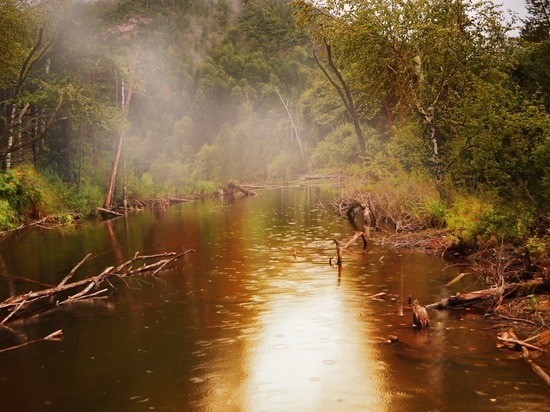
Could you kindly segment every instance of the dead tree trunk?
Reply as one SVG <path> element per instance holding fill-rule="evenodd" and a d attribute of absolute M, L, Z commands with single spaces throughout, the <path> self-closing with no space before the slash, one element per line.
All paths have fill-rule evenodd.
<path fill-rule="evenodd" d="M 284 100 L 278 89 L 275 86 L 274 89 L 285 109 L 290 121 L 295 137 L 297 141 L 304 164 L 307 165 L 307 157 L 303 146 L 302 141 L 301 135 L 295 123 L 289 106 L 289 102 Z"/>
<path fill-rule="evenodd" d="M 119 162 L 125 137 L 125 131 L 122 129 L 119 134 L 119 138 L 114 159 L 107 192 L 103 206 L 106 210 L 111 208 L 112 200 L 117 172 Z M 135 81 L 135 73 L 137 68 L 138 58 L 137 52 L 134 56 L 134 60 L 130 69 L 127 95 L 123 102 L 123 117 L 125 121 L 128 117 L 129 107 Z"/>

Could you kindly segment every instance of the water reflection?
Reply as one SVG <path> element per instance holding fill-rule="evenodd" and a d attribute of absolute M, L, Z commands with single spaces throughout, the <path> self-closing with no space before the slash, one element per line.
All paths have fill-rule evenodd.
<path fill-rule="evenodd" d="M 386 408 L 381 397 L 385 364 L 378 362 L 379 356 L 377 347 L 363 343 L 364 336 L 374 332 L 358 318 L 354 308 L 349 306 L 343 297 L 344 291 L 335 287 L 332 282 L 319 282 L 313 293 L 296 295 L 283 294 L 271 295 L 269 301 L 264 304 L 266 310 L 257 318 L 258 338 L 248 343 L 246 361 L 248 374 L 244 387 L 243 397 L 247 410 L 300 410 L 331 411 L 345 408 L 382 411 Z"/>

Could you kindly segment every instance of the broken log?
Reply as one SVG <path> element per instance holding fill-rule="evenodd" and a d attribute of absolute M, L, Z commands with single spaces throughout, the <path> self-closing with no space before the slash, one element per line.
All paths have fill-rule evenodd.
<path fill-rule="evenodd" d="M 230 189 L 239 191 L 247 196 L 252 196 L 256 195 L 256 192 L 249 190 L 242 186 L 233 182 L 229 182 L 228 184 L 227 182 L 227 188 Z"/>
<path fill-rule="evenodd" d="M 501 299 L 520 297 L 550 291 L 550 280 L 537 279 L 525 282 L 504 284 L 504 286 L 480 290 L 462 294 L 458 293 L 447 298 L 442 299 L 438 302 L 433 303 L 426 306 L 429 309 L 452 309 L 469 307 L 477 303 L 491 301 L 496 302 Z"/>
<path fill-rule="evenodd" d="M 346 216 L 348 220 L 352 226 L 355 230 L 359 230 L 359 227 L 363 227 L 366 235 L 367 239 L 370 239 L 370 227 L 374 227 L 376 221 L 373 213 L 368 203 L 360 202 L 354 199 L 349 205 L 346 211 Z M 359 217 L 359 225 L 356 221 L 356 217 Z"/>
<path fill-rule="evenodd" d="M 78 268 L 93 254 L 89 253 L 71 270 L 71 271 L 58 285 L 58 287 L 60 287 L 64 285 L 74 274 Z"/>
<path fill-rule="evenodd" d="M 363 242 L 363 250 L 366 250 L 367 246 L 367 241 L 370 237 L 370 229 L 365 225 L 363 226 L 364 230 L 363 232 L 359 231 L 355 231 L 353 237 L 348 241 L 344 247 L 346 250 L 360 237 L 362 238 Z"/>
<path fill-rule="evenodd" d="M 99 289 L 103 282 L 110 284 L 109 279 L 115 277 L 124 278 L 135 274 L 152 271 L 154 276 L 170 263 L 185 255 L 195 251 L 191 249 L 181 253 L 172 252 L 145 256 L 141 256 L 137 253 L 129 260 L 116 267 L 110 266 L 104 269 L 100 274 L 82 280 L 67 282 L 88 257 L 84 258 L 57 286 L 33 292 L 34 291 L 11 297 L 0 303 L 0 324 L 4 324 L 15 319 L 27 317 L 53 308 L 59 305 L 92 298 L 109 290 L 108 288 Z M 137 261 L 149 262 L 156 259 L 154 263 L 145 263 L 139 267 L 133 267 Z"/>

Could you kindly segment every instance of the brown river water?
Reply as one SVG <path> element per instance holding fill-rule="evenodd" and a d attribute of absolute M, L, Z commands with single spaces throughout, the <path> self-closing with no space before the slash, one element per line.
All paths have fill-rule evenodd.
<path fill-rule="evenodd" d="M 343 255 L 342 272 L 327 263 L 335 253 L 332 237 L 345 243 L 353 234 L 350 224 L 323 206 L 335 195 L 329 188 L 295 187 L 260 191 L 257 196 L 173 205 L 163 210 L 137 212 L 106 222 L 86 222 L 64 230 L 28 230 L 0 240 L 0 298 L 42 287 L 21 277 L 47 284 L 56 284 L 90 251 L 94 256 L 76 272 L 81 277 L 98 274 L 107 266 L 120 264 L 139 252 L 143 254 L 196 249 L 156 278 L 142 276 L 112 285 L 116 288 L 108 298 L 63 306 L 30 319 L 10 323 L 11 331 L 0 328 L 0 349 L 62 329 L 65 337 L 61 342 L 40 342 L 0 354 L 0 412 L 51 411 L 550 411 L 548 387 L 517 354 L 496 349 L 496 334 L 477 311 L 430 312 L 432 326 L 426 331 L 413 330 L 410 310 L 402 310 L 401 297 L 415 296 L 424 305 L 455 292 L 480 288 L 472 274 L 449 287 L 443 286 L 469 268 L 421 252 L 386 248 L 371 243 L 363 254 L 360 242 Z M 550 366 L 547 355 L 536 361 L 547 370 Z M 400 343 L 386 344 L 388 335 L 398 335 Z M 386 292 L 385 300 L 371 297 L 379 292 Z"/>

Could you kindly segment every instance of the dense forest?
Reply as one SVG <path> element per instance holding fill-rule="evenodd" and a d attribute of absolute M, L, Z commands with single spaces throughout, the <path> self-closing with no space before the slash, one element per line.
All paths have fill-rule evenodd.
<path fill-rule="evenodd" d="M 344 171 L 348 191 L 371 192 L 398 228 L 448 226 L 462 242 L 496 242 L 509 240 L 528 245 L 532 253 L 545 253 L 549 234 L 550 168 L 550 27 L 548 1 L 527 0 L 528 17 L 519 21 L 491 1 L 459 0 L 373 1 L 333 0 L 322 2 L 271 0 L 44 0 L 40 1 L 0 0 L 0 161 L 0 228 L 11 229 L 25 220 L 62 212 L 87 214 L 100 205 L 110 207 L 125 197 L 140 199 L 213 192 L 230 180 L 285 183 L 308 173 Z"/>

